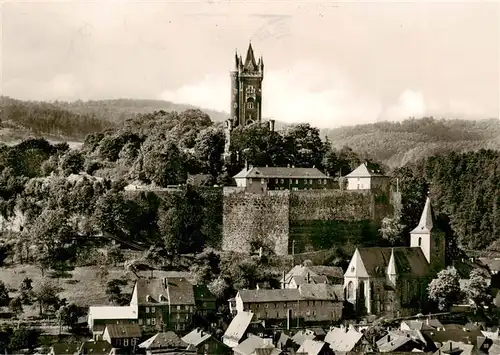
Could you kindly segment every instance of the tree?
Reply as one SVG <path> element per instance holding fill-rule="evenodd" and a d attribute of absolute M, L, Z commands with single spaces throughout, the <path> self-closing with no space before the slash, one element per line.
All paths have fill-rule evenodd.
<path fill-rule="evenodd" d="M 4 282 L 0 280 L 0 306 L 7 306 L 9 303 L 10 299 L 9 295 L 8 290 Z"/>
<path fill-rule="evenodd" d="M 428 287 L 429 299 L 437 304 L 439 309 L 442 311 L 448 311 L 452 306 L 456 302 L 460 299 L 461 294 L 459 276 L 456 269 L 450 267 L 440 271 L 435 279 L 432 280 Z"/>
<path fill-rule="evenodd" d="M 22 300 L 21 297 L 16 297 L 11 300 L 9 304 L 9 308 L 11 312 L 17 315 L 23 312 Z"/>
<path fill-rule="evenodd" d="M 469 277 L 470 281 L 466 286 L 464 291 L 467 298 L 472 301 L 477 309 L 481 306 L 489 306 L 492 301 L 491 291 L 489 283 L 484 271 L 478 268 L 474 268 L 470 273 Z"/>
<path fill-rule="evenodd" d="M 73 259 L 75 255 L 72 245 L 72 237 L 75 233 L 69 223 L 67 214 L 65 210 L 61 208 L 55 209 L 44 209 L 25 233 L 32 238 L 37 247 L 37 253 L 36 258 L 43 275 L 45 269 Z"/>
<path fill-rule="evenodd" d="M 16 350 L 23 349 L 27 348 L 32 349 L 36 346 L 38 342 L 38 338 L 40 334 L 40 331 L 36 329 L 30 328 L 20 327 L 22 328 L 15 329 L 11 336 L 10 341 L 9 348 Z"/>
<path fill-rule="evenodd" d="M 211 175 L 216 179 L 222 172 L 223 164 L 222 156 L 224 152 L 225 138 L 223 130 L 217 127 L 209 127 L 200 132 L 197 137 L 195 143 L 195 156 L 201 163 L 203 171 Z"/>
<path fill-rule="evenodd" d="M 229 287 L 228 283 L 223 279 L 223 278 L 219 277 L 210 282 L 207 287 L 211 293 L 217 297 L 217 299 L 223 299 Z"/>
<path fill-rule="evenodd" d="M 287 148 L 288 157 L 291 164 L 300 167 L 310 167 L 315 166 L 320 168 L 323 160 L 325 146 L 320 137 L 319 129 L 311 126 L 307 123 L 292 125 L 287 131 L 284 136 Z"/>
<path fill-rule="evenodd" d="M 115 265 L 124 261 L 124 256 L 123 252 L 120 247 L 116 244 L 110 246 L 107 250 L 107 259 L 108 263 L 114 266 L 117 266 Z"/>
<path fill-rule="evenodd" d="M 38 287 L 35 292 L 35 296 L 39 306 L 40 315 L 45 312 L 51 307 L 57 307 L 60 301 L 58 296 L 59 288 L 50 282 L 46 281 L 41 283 Z"/>
<path fill-rule="evenodd" d="M 159 136 L 152 136 L 147 139 L 143 145 L 142 150 L 142 171 L 147 182 L 152 182 L 159 186 L 165 187 L 169 185 L 174 185 L 185 182 L 186 178 L 185 173 L 185 169 L 183 164 L 182 155 L 177 145 L 171 140 L 165 140 L 165 137 Z"/>
<path fill-rule="evenodd" d="M 69 150 L 63 155 L 62 155 L 59 161 L 59 170 L 63 176 L 67 176 L 71 174 L 77 174 L 83 170 L 84 164 L 84 158 L 81 152 L 77 150 Z"/>
<path fill-rule="evenodd" d="M 111 303 L 115 304 L 122 305 L 128 301 L 125 299 L 126 295 L 124 295 L 123 296 L 121 287 L 128 285 L 126 284 L 128 283 L 124 280 L 119 279 L 115 279 L 108 281 L 105 292 L 108 297 L 108 299 Z"/>
<path fill-rule="evenodd" d="M 34 297 L 34 294 L 32 284 L 32 279 L 28 277 L 27 277 L 22 280 L 20 288 L 20 297 L 23 303 L 29 305 L 32 301 Z"/>
<path fill-rule="evenodd" d="M 385 217 L 381 223 L 381 227 L 379 231 L 384 239 L 388 241 L 391 245 L 395 245 L 403 242 L 402 238 L 403 232 L 405 226 L 401 223 L 399 215 L 391 217 Z"/>

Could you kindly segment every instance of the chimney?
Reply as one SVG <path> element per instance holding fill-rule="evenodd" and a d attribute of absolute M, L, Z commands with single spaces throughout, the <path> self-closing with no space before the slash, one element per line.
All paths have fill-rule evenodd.
<path fill-rule="evenodd" d="M 275 120 L 271 120 L 273 119 L 269 120 L 269 128 L 271 132 L 274 132 L 275 128 Z"/>
<path fill-rule="evenodd" d="M 307 283 L 310 283 L 310 274 L 308 270 L 307 275 Z"/>
<path fill-rule="evenodd" d="M 285 289 L 285 282 L 286 284 L 285 275 L 285 271 L 283 271 L 282 274 L 282 289 Z"/>
<path fill-rule="evenodd" d="M 248 160 L 245 160 L 245 170 L 249 170 L 249 165 Z"/>
<path fill-rule="evenodd" d="M 390 342 L 391 341 L 391 337 L 389 334 L 387 337 L 387 342 Z"/>
<path fill-rule="evenodd" d="M 167 277 L 164 277 L 163 279 L 164 287 L 167 288 L 168 286 L 168 281 Z"/>

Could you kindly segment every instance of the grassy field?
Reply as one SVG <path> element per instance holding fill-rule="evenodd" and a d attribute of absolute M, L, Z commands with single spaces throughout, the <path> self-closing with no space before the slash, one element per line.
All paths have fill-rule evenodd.
<path fill-rule="evenodd" d="M 14 267 L 0 268 L 0 280 L 2 280 L 10 291 L 9 296 L 15 297 L 23 279 L 27 277 L 32 278 L 34 290 L 43 280 L 48 280 L 61 288 L 62 292 L 59 293 L 59 297 L 67 299 L 68 303 L 74 302 L 76 305 L 87 307 L 91 305 L 108 305 L 109 303 L 105 294 L 106 284 L 109 280 L 116 279 L 126 279 L 128 282 L 127 286 L 123 288 L 123 293 L 132 293 L 133 287 L 137 277 L 133 274 L 126 274 L 122 267 L 108 268 L 108 275 L 101 279 L 98 267 L 78 267 L 69 272 L 72 276 L 58 279 L 49 277 L 45 271 L 45 277 L 43 277 L 39 268 L 31 265 L 22 265 Z M 154 271 L 152 276 L 156 278 L 169 277 L 190 277 L 189 273 L 170 271 Z M 30 307 L 25 307 L 22 318 L 37 315 L 38 310 L 37 305 Z M 151 271 L 138 273 L 140 277 L 151 277 Z"/>

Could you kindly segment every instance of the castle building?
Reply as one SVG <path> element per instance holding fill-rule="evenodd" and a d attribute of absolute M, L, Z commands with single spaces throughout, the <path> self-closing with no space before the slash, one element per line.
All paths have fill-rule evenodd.
<path fill-rule="evenodd" d="M 233 177 L 238 187 L 244 188 L 248 192 L 252 192 L 256 193 L 265 192 L 269 190 L 294 190 L 292 191 L 303 190 L 334 189 L 334 182 L 332 178 L 327 176 L 316 168 L 274 167 L 254 167 L 246 164 L 245 168 Z"/>
<path fill-rule="evenodd" d="M 344 290 L 346 300 L 352 304 L 358 313 L 379 314 L 405 314 L 421 308 L 427 299 L 427 287 L 430 282 L 445 265 L 445 235 L 434 226 L 434 218 L 430 198 L 428 197 L 418 225 L 411 233 L 409 247 L 379 247 L 357 248 L 344 275 Z"/>
<path fill-rule="evenodd" d="M 383 172 L 377 167 L 372 164 L 365 162 L 359 166 L 346 176 L 347 182 L 347 190 L 364 190 L 381 189 L 387 187 L 389 184 L 389 177 L 383 174 Z"/>
<path fill-rule="evenodd" d="M 245 62 L 237 52 L 235 54 L 235 68 L 230 72 L 231 82 L 231 90 L 230 117 L 226 122 L 226 154 L 229 154 L 230 138 L 231 132 L 234 128 L 251 124 L 255 122 L 261 122 L 262 118 L 262 83 L 264 76 L 264 67 L 263 58 L 261 57 L 256 61 L 253 49 L 250 42 L 247 52 Z"/>

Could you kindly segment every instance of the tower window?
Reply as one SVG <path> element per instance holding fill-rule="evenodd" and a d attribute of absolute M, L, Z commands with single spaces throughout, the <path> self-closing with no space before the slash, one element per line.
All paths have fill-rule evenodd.
<path fill-rule="evenodd" d="M 422 243 L 422 239 L 420 236 L 418 239 L 418 246 L 420 247 Z"/>
<path fill-rule="evenodd" d="M 253 109 L 254 107 L 254 103 L 252 102 L 248 102 L 247 105 L 248 110 L 249 109 Z"/>
<path fill-rule="evenodd" d="M 250 85 L 249 85 L 247 89 L 247 92 L 250 94 L 254 94 L 255 92 L 255 90 L 254 86 Z"/>

